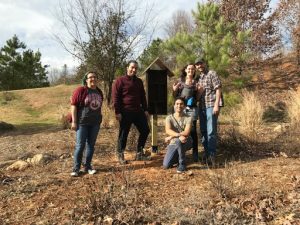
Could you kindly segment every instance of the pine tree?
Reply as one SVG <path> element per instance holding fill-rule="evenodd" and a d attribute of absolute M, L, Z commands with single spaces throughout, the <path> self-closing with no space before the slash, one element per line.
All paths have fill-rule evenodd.
<path fill-rule="evenodd" d="M 162 46 L 163 42 L 161 39 L 157 38 L 158 39 L 153 40 L 149 46 L 150 47 L 145 48 L 143 52 L 139 57 L 138 60 L 140 63 L 141 69 L 143 70 L 158 57 L 163 58 L 163 50 L 161 46 Z"/>
<path fill-rule="evenodd" d="M 197 11 L 193 11 L 193 15 L 195 19 L 197 26 L 195 34 L 195 41 L 198 40 L 201 44 L 201 48 L 197 55 L 203 56 L 208 63 L 211 68 L 217 71 L 220 75 L 225 77 L 229 75 L 228 70 L 230 63 L 230 52 L 232 44 L 232 38 L 233 40 L 232 31 L 234 25 L 229 23 L 225 23 L 224 19 L 219 13 L 219 9 L 218 5 L 210 3 L 202 5 L 198 3 L 197 7 Z"/>
<path fill-rule="evenodd" d="M 30 88 L 49 86 L 49 83 L 47 77 L 47 73 L 45 67 L 40 63 L 41 57 L 41 52 L 34 52 L 30 49 L 26 50 L 26 45 L 18 39 L 18 38 L 15 34 L 11 39 L 7 40 L 6 45 L 1 48 L 0 57 L 0 90 L 10 90 Z"/>

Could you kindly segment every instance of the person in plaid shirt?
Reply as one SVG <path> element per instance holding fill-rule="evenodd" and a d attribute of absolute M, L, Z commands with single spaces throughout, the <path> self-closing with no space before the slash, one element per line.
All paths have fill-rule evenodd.
<path fill-rule="evenodd" d="M 199 85 L 203 87 L 204 91 L 200 99 L 199 108 L 200 130 L 202 138 L 202 142 L 204 149 L 205 153 L 203 158 L 208 165 L 214 165 L 215 163 L 216 148 L 217 142 L 217 122 L 220 109 L 223 105 L 221 88 L 222 86 L 221 82 L 216 72 L 212 70 L 208 70 L 208 67 L 203 59 L 197 59 L 195 63 L 196 69 L 200 72 L 200 76 L 198 81 Z"/>

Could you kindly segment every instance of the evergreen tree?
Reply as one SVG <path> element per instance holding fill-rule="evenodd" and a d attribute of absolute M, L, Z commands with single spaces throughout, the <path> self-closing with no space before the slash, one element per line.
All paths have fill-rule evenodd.
<path fill-rule="evenodd" d="M 9 90 L 31 88 L 49 86 L 49 83 L 47 77 L 47 73 L 45 67 L 40 63 L 41 57 L 41 52 L 34 52 L 30 49 L 26 50 L 26 45 L 18 39 L 18 38 L 15 34 L 12 38 L 7 41 L 5 46 L 1 48 L 0 57 L 0 90 Z"/>
<path fill-rule="evenodd" d="M 198 2 L 197 10 L 192 12 L 194 18 L 197 25 L 196 30 L 194 36 L 194 40 L 199 42 L 200 48 L 198 51 L 198 56 L 204 56 L 210 67 L 218 72 L 222 76 L 228 76 L 228 70 L 230 63 L 230 54 L 232 43 L 233 36 L 232 31 L 234 24 L 229 23 L 225 23 L 224 19 L 220 16 L 219 11 L 218 5 L 210 3 L 204 4 L 202 5 Z"/>
<path fill-rule="evenodd" d="M 225 24 L 223 18 L 219 14 L 219 10 L 217 4 L 202 4 L 198 3 L 197 10 L 192 12 L 196 25 L 195 30 L 191 33 L 178 33 L 172 38 L 166 41 L 164 46 L 171 56 L 175 55 L 179 68 L 182 68 L 186 64 L 190 62 L 194 62 L 195 59 L 199 57 L 204 57 L 207 61 L 210 67 L 215 70 L 221 75 L 225 76 L 229 75 L 227 69 L 230 63 L 229 58 L 230 49 L 232 37 L 231 31 L 232 25 Z"/>
<path fill-rule="evenodd" d="M 138 61 L 140 62 L 141 70 L 143 70 L 154 60 L 158 57 L 163 58 L 163 50 L 161 46 L 162 46 L 163 42 L 159 37 L 151 42 L 150 46 L 144 49 L 143 53 L 139 56 Z"/>

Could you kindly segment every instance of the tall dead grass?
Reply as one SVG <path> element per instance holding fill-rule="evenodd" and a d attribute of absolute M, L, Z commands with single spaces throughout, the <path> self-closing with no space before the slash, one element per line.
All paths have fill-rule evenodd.
<path fill-rule="evenodd" d="M 263 123 L 263 108 L 262 104 L 258 98 L 258 97 L 257 93 L 253 92 L 244 91 L 242 94 L 242 102 L 238 108 L 238 109 L 232 111 L 231 116 L 233 121 L 231 122 L 235 123 L 238 122 L 239 126 L 238 131 L 239 129 L 239 132 L 247 137 L 251 140 L 253 140 L 257 139 L 258 135 L 257 136 L 258 132 L 262 127 Z"/>
<path fill-rule="evenodd" d="M 114 127 L 116 124 L 115 112 L 111 106 L 106 104 L 106 102 L 104 102 L 102 106 L 102 122 L 101 127 L 108 128 Z"/>
<path fill-rule="evenodd" d="M 290 94 L 289 99 L 287 103 L 287 109 L 288 115 L 290 119 L 291 125 L 297 127 L 299 127 L 300 125 L 300 88 L 296 91 L 291 91 Z"/>

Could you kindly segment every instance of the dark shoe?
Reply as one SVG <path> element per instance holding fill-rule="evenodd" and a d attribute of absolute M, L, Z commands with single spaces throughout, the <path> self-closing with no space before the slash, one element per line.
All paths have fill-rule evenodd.
<path fill-rule="evenodd" d="M 135 160 L 138 161 L 146 161 L 151 159 L 151 156 L 147 156 L 142 152 L 137 152 L 136 155 Z"/>
<path fill-rule="evenodd" d="M 216 166 L 215 157 L 216 156 L 208 156 L 210 157 L 206 158 L 206 162 L 207 166 L 211 167 L 215 167 Z"/>
<path fill-rule="evenodd" d="M 186 171 L 186 167 L 183 165 L 179 165 L 177 168 L 177 173 L 184 173 Z"/>
<path fill-rule="evenodd" d="M 124 157 L 124 153 L 117 153 L 117 157 L 118 157 L 119 164 L 123 165 L 127 164 L 127 162 Z"/>
<path fill-rule="evenodd" d="M 135 160 L 138 161 L 142 161 L 142 152 L 137 152 L 136 155 Z"/>

